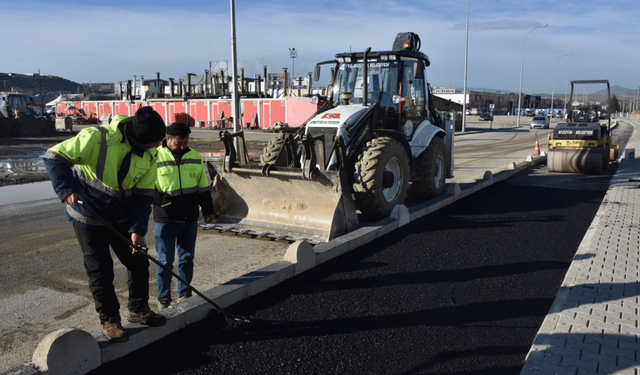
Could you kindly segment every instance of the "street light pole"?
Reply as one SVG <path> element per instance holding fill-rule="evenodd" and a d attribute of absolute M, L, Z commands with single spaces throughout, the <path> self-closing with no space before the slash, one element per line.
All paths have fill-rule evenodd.
<path fill-rule="evenodd" d="M 555 116 L 554 115 L 554 108 L 553 110 L 554 102 L 555 80 L 556 75 L 556 71 L 557 65 L 560 59 L 564 57 L 571 56 L 573 55 L 571 54 L 565 54 L 567 55 L 560 56 L 557 60 L 554 67 L 554 71 L 552 87 L 551 107 L 551 118 L 552 120 Z"/>
<path fill-rule="evenodd" d="M 565 96 L 564 103 L 563 116 L 566 115 L 567 105 L 567 95 L 568 91 L 569 75 L 571 69 L 577 67 L 581 66 L 581 64 L 577 64 L 568 69 L 567 76 L 567 80 L 565 90 Z"/>
<path fill-rule="evenodd" d="M 470 0 L 468 0 L 467 8 L 466 29 L 465 55 L 465 63 L 463 89 L 463 101 L 462 124 L 461 132 L 465 132 L 466 128 L 466 120 L 467 98 L 467 76 L 468 54 L 468 50 L 469 28 L 469 10 Z"/>
<path fill-rule="evenodd" d="M 543 24 L 545 25 L 538 26 L 532 29 L 525 35 L 523 43 L 522 62 L 521 67 L 520 84 L 519 97 L 518 104 L 518 108 L 517 127 L 520 127 L 520 117 L 522 102 L 522 93 L 523 73 L 524 65 L 525 49 L 526 39 L 530 33 L 536 29 L 549 26 L 547 25 L 549 24 Z"/>
<path fill-rule="evenodd" d="M 232 83 L 233 90 L 232 93 L 232 105 L 233 127 L 235 133 L 243 132 L 242 120 L 240 117 L 240 104 L 239 87 L 237 82 L 238 75 L 237 71 L 238 67 L 237 56 L 236 33 L 235 10 L 235 0 L 230 0 L 231 20 L 231 36 L 232 58 Z M 248 160 L 246 152 L 244 148 L 244 142 L 241 142 L 239 137 L 234 137 L 234 145 L 241 164 L 246 164 Z"/>
<path fill-rule="evenodd" d="M 291 80 L 292 84 L 291 85 L 291 91 L 293 96 L 293 88 L 295 77 L 295 72 L 294 67 L 295 69 L 294 60 L 297 56 L 297 50 L 296 52 L 295 48 L 289 48 L 290 54 L 290 56 L 292 60 L 292 67 Z"/>

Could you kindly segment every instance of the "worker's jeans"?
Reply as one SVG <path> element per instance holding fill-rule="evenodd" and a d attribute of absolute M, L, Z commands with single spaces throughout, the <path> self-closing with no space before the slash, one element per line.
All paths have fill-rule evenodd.
<path fill-rule="evenodd" d="M 107 229 L 91 227 L 85 227 L 74 224 L 75 231 L 84 256 L 84 264 L 89 280 L 89 286 L 93 296 L 96 310 L 99 315 L 102 324 L 112 317 L 120 317 L 120 305 L 114 287 L 114 265 L 109 246 L 110 246 L 122 264 L 127 268 L 129 296 L 128 306 L 129 312 L 139 312 L 148 307 L 149 277 L 149 261 L 144 255 L 132 254 L 132 248 Z M 131 234 L 125 232 L 121 234 L 130 239 Z"/>
<path fill-rule="evenodd" d="M 185 281 L 190 284 L 193 277 L 193 263 L 198 225 L 197 219 L 184 223 L 155 223 L 155 244 L 159 262 L 172 270 L 175 257 L 176 249 L 178 254 L 178 275 Z M 158 290 L 158 299 L 168 298 L 171 302 L 171 281 L 172 275 L 167 271 L 158 265 L 156 274 Z M 191 289 L 178 280 L 178 286 L 177 295 L 180 297 Z"/>

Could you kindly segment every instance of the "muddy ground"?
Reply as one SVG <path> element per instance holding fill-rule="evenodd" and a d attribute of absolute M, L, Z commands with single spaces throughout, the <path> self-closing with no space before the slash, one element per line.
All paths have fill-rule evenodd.
<path fill-rule="evenodd" d="M 42 163 L 42 157 L 48 148 L 71 137 L 75 136 L 78 132 L 59 132 L 52 135 L 9 137 L 0 137 L 0 187 L 5 186 L 23 184 L 50 180 Z M 192 138 L 188 144 L 200 152 L 218 152 L 224 148 L 220 140 L 213 138 Z M 259 155 L 266 143 L 259 141 L 246 141 L 249 152 Z"/>

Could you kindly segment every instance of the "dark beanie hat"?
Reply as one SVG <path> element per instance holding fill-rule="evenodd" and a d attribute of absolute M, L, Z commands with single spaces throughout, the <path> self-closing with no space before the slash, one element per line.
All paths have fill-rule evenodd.
<path fill-rule="evenodd" d="M 167 127 L 166 132 L 169 135 L 177 136 L 181 136 L 182 137 L 191 133 L 190 129 L 186 124 L 182 123 L 174 123 Z"/>
<path fill-rule="evenodd" d="M 133 119 L 132 124 L 128 127 L 127 134 L 130 138 L 142 144 L 147 144 L 161 141 L 166 136 L 166 127 L 163 119 L 151 106 L 146 106 L 138 109 Z"/>

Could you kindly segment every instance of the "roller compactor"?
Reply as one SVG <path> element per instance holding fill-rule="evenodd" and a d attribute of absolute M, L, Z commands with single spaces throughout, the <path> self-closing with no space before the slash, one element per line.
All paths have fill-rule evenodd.
<path fill-rule="evenodd" d="M 610 86 L 608 80 L 582 80 L 571 82 L 571 94 L 569 103 L 573 106 L 567 113 L 567 122 L 558 123 L 553 132 L 548 135 L 548 145 L 547 164 L 549 172 L 558 172 L 600 174 L 611 163 L 617 161 L 619 146 L 613 144 L 612 139 L 610 108 Z M 574 86 L 579 84 L 606 84 L 608 96 L 607 110 L 603 117 L 600 105 L 584 103 L 573 105 L 574 91 Z M 605 119 L 604 123 L 600 121 L 601 116 Z"/>

